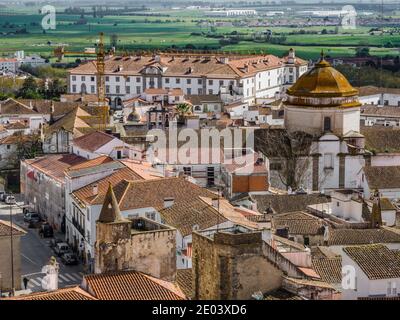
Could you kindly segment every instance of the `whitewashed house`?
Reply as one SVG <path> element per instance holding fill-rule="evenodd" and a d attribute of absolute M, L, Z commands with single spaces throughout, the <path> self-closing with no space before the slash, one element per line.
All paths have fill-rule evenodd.
<path fill-rule="evenodd" d="M 129 150 L 130 146 L 121 140 L 114 136 L 114 135 L 98 131 L 94 131 L 74 139 L 71 144 L 71 152 L 78 155 L 88 159 L 92 159 L 96 158 L 101 155 L 105 155 L 110 157 L 114 159 L 121 159 L 129 156 Z"/>
<path fill-rule="evenodd" d="M 342 252 L 342 263 L 344 278 L 348 280 L 342 292 L 342 300 L 356 300 L 360 298 L 386 298 L 399 297 L 400 279 L 400 256 L 397 251 L 393 250 L 382 244 L 368 244 L 368 245 L 345 247 Z"/>

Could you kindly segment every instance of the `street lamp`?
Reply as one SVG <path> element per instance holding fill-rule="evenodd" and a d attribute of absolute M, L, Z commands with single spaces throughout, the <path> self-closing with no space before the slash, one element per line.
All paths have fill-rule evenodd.
<path fill-rule="evenodd" d="M 14 264 L 13 257 L 14 259 L 13 248 L 13 228 L 12 209 L 12 204 L 10 200 L 9 206 L 10 210 L 9 209 L 10 215 L 10 239 L 11 257 L 11 283 L 12 281 L 11 288 L 11 294 L 13 297 L 15 293 L 14 278 Z M 9 197 L 12 197 L 12 194 L 10 193 Z"/>

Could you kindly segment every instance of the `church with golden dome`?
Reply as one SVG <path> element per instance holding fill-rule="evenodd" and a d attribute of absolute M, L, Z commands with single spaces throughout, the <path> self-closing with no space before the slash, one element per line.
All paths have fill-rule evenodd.
<path fill-rule="evenodd" d="M 294 85 L 287 89 L 284 101 L 284 127 L 288 134 L 300 132 L 308 134 L 312 139 L 312 143 L 308 152 L 309 156 L 304 158 L 308 165 L 303 165 L 305 173 L 302 185 L 304 189 L 319 191 L 323 190 L 327 192 L 339 188 L 356 188 L 358 184 L 358 174 L 365 164 L 370 154 L 364 148 L 364 137 L 360 132 L 360 110 L 361 104 L 358 96 L 359 92 L 349 82 L 345 76 L 331 66 L 322 53 L 319 61 L 307 72 L 302 75 Z"/>
<path fill-rule="evenodd" d="M 285 126 L 288 131 L 300 131 L 319 136 L 327 132 L 331 132 L 338 136 L 343 136 L 351 132 L 359 132 L 360 128 L 360 103 L 358 97 L 358 90 L 352 87 L 344 75 L 332 67 L 325 59 L 322 52 L 320 61 L 311 69 L 300 77 L 298 81 L 290 88 L 287 91 L 287 97 L 285 103 Z"/>

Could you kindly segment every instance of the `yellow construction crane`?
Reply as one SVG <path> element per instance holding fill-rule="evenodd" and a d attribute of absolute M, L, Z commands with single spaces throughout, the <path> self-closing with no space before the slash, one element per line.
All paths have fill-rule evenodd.
<path fill-rule="evenodd" d="M 100 118 L 99 129 L 100 130 L 104 131 L 107 127 L 109 111 L 109 107 L 106 100 L 105 93 L 105 81 L 104 77 L 105 71 L 105 59 L 104 38 L 104 34 L 102 31 L 99 35 L 99 40 L 97 44 L 97 50 L 91 50 L 87 49 L 83 52 L 75 51 L 66 51 L 64 47 L 58 47 L 54 50 L 54 54 L 57 58 L 57 61 L 61 61 L 65 55 L 76 55 L 80 56 L 91 55 L 97 57 L 96 65 L 97 77 L 97 90 L 99 115 L 92 117 Z"/>

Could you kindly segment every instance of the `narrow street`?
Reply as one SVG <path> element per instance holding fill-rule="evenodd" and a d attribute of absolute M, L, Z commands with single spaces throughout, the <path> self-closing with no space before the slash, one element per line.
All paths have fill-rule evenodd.
<path fill-rule="evenodd" d="M 43 266 L 47 264 L 51 256 L 55 256 L 54 253 L 50 247 L 50 242 L 51 238 L 45 238 L 43 239 L 39 236 L 38 229 L 31 229 L 23 220 L 23 215 L 20 206 L 24 204 L 19 201 L 16 205 L 12 205 L 11 207 L 13 222 L 27 231 L 27 234 L 21 238 L 21 282 L 24 275 L 30 280 L 28 283 L 28 289 L 35 291 L 42 291 L 41 285 L 41 281 L 44 275 L 41 271 Z M 59 288 L 79 284 L 81 283 L 83 274 L 83 268 L 81 264 L 72 266 L 67 266 L 62 263 L 60 258 L 57 257 L 60 267 L 59 276 Z M 0 219 L 8 221 L 10 220 L 10 206 L 0 201 Z M 55 236 L 62 239 L 62 235 L 56 233 Z M 24 288 L 22 284 L 22 289 Z"/>

